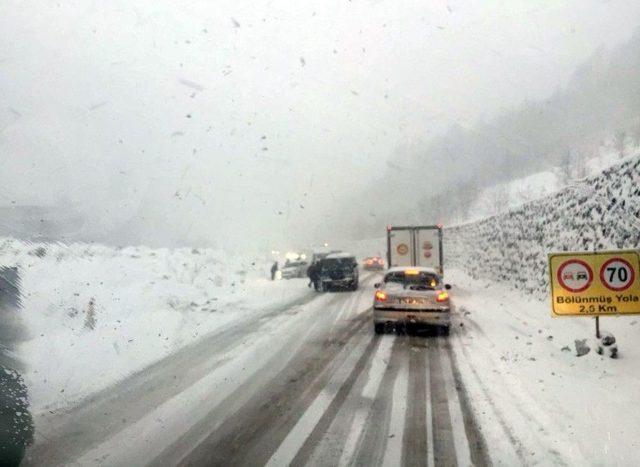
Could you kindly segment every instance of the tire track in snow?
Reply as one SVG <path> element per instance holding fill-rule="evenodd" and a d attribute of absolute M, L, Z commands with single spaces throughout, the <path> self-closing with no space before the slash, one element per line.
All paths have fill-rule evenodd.
<path fill-rule="evenodd" d="M 366 351 L 371 351 L 376 344 L 369 333 L 361 333 L 353 338 L 357 343 L 351 348 L 345 348 L 337 362 L 332 363 L 332 370 L 328 372 L 328 377 L 317 385 L 318 389 L 315 397 L 301 402 L 302 415 L 295 420 L 295 425 L 291 428 L 277 448 L 268 459 L 267 466 L 290 465 L 312 435 L 317 425 L 323 418 L 337 396 L 343 397 L 344 391 L 340 394 L 342 387 L 354 372 L 360 372 L 370 357 Z"/>
<path fill-rule="evenodd" d="M 390 419 L 388 425 L 388 431 L 387 442 L 384 455 L 382 462 L 382 466 L 396 466 L 401 464 L 402 456 L 405 420 L 407 408 L 407 401 L 409 390 L 409 376 L 408 361 L 400 361 L 401 365 L 397 372 L 393 390 L 391 413 Z"/>
<path fill-rule="evenodd" d="M 447 353 L 456 390 L 458 391 L 459 397 L 459 401 L 469 448 L 471 463 L 475 466 L 490 466 L 492 463 L 488 455 L 488 451 L 486 441 L 482 435 L 480 427 L 476 418 L 467 392 L 464 386 L 460 372 L 457 366 L 457 361 L 452 349 L 452 345 L 449 341 L 446 346 Z"/>
<path fill-rule="evenodd" d="M 368 307 L 362 312 L 366 288 L 354 294 L 337 293 L 324 295 L 332 298 L 324 310 L 318 310 L 311 322 L 316 331 L 308 337 L 299 338 L 299 351 L 283 370 L 265 380 L 250 380 L 223 404 L 209 413 L 202 421 L 196 432 L 209 434 L 191 440 L 191 452 L 175 461 L 184 465 L 220 465 L 234 463 L 264 464 L 293 428 L 300 417 L 343 361 L 350 356 L 344 351 L 348 348 L 353 351 L 359 339 L 370 336 L 368 332 L 358 333 L 369 317 Z M 171 446 L 157 460 L 158 466 L 171 457 L 172 450 Z M 239 407 L 237 400 L 251 390 L 251 398 L 245 397 Z M 350 311 L 348 320 L 340 320 L 345 311 Z M 214 421 L 224 417 L 228 419 L 214 426 Z M 187 438 L 182 436 L 182 445 L 188 445 Z M 374 278 L 369 275 L 364 281 L 369 282 Z M 234 404 L 236 409 L 229 411 L 229 406 Z"/>
<path fill-rule="evenodd" d="M 427 345 L 424 340 L 416 336 L 411 336 L 408 341 L 409 377 L 409 390 L 404 429 L 402 465 L 419 466 L 427 466 L 428 447 L 427 436 L 427 425 L 426 414 L 427 396 L 425 375 L 426 371 L 426 351 Z"/>
<path fill-rule="evenodd" d="M 266 390 L 260 390 L 204 438 L 180 461 L 180 465 L 261 465 L 266 463 L 272 453 L 289 433 L 304 410 L 323 388 L 331 375 L 333 365 L 340 361 L 345 349 L 349 349 L 354 345 L 349 345 L 352 336 L 365 325 L 366 317 L 362 315 L 355 319 L 338 334 L 321 338 L 316 337 L 311 339 L 311 345 L 304 346 L 294 358 L 283 370 L 277 373 L 264 386 Z M 202 425 L 211 424 L 221 417 L 226 405 L 234 402 L 238 395 L 253 388 L 256 382 L 249 380 L 236 393 L 229 396 L 229 401 L 224 402 L 210 412 L 203 420 Z M 158 457 L 158 465 L 165 463 L 167 457 L 162 455 Z"/>
<path fill-rule="evenodd" d="M 314 448 L 311 457 L 307 460 L 308 465 L 316 465 L 320 466 L 329 465 L 348 465 L 353 455 L 371 410 L 372 405 L 388 364 L 390 357 L 394 340 L 392 335 L 387 338 L 379 338 L 380 342 L 375 352 L 358 378 L 352 389 L 320 441 Z"/>
<path fill-rule="evenodd" d="M 487 387 L 483 382 L 472 362 L 468 350 L 458 336 L 459 343 L 465 362 L 464 362 L 473 378 L 484 396 L 483 400 L 488 404 L 490 409 L 493 413 L 504 436 L 509 442 L 521 465 L 528 465 L 528 460 L 525 454 L 525 448 L 521 440 L 515 434 L 506 421 L 501 411 L 496 404 L 491 395 Z"/>
<path fill-rule="evenodd" d="M 355 454 L 350 464 L 366 466 L 379 465 L 385 454 L 389 432 L 389 428 L 392 417 L 394 383 L 404 360 L 406 346 L 397 336 L 393 343 L 390 359 L 370 410 L 364 430 L 361 435 Z"/>
<path fill-rule="evenodd" d="M 62 464 L 81 455 L 111 436 L 141 419 L 148 413 L 197 382 L 200 378 L 226 362 L 226 354 L 243 345 L 245 339 L 260 330 L 291 310 L 306 305 L 322 296 L 310 294 L 287 304 L 269 308 L 251 320 L 242 320 L 231 323 L 137 372 L 116 384 L 90 396 L 76 406 L 39 420 L 40 440 L 28 451 L 25 465 L 39 465 L 43 463 L 49 465 Z M 338 299 L 331 296 L 330 303 Z M 99 418 L 102 423 L 94 423 Z"/>
<path fill-rule="evenodd" d="M 318 422 L 315 427 L 291 462 L 291 466 L 305 466 L 314 449 L 326 432 L 342 406 L 353 387 L 357 378 L 368 364 L 378 348 L 381 339 L 372 338 L 369 342 L 363 353 L 351 372 L 340 388 L 330 404 Z"/>
<path fill-rule="evenodd" d="M 494 377 L 501 378 L 503 391 L 498 396 L 503 400 L 496 402 L 496 395 L 491 393 L 475 368 L 473 362 L 477 355 L 471 355 L 461 336 L 457 336 L 457 342 L 469 374 L 471 374 L 485 396 L 484 400 L 488 404 L 505 436 L 509 441 L 513 450 L 523 465 L 528 465 L 539 462 L 532 456 L 547 452 L 552 458 L 555 465 L 569 465 L 565 459 L 576 459 L 576 454 L 587 463 L 578 448 L 572 440 L 564 435 L 562 429 L 545 412 L 536 400 L 534 396 L 527 391 L 518 380 L 510 380 L 501 372 L 495 372 Z M 539 433 L 548 434 L 548 432 L 554 433 L 553 437 L 556 447 L 550 447 L 549 442 L 542 438 Z M 527 433 L 528 438 L 526 444 L 515 433 Z M 488 342 L 492 342 L 487 336 L 482 332 L 476 334 Z M 520 417 L 512 418 L 514 413 L 518 413 Z M 500 368 L 502 363 L 495 362 L 496 366 Z M 483 357 L 493 359 L 492 355 Z M 517 394 L 514 389 L 521 389 Z"/>

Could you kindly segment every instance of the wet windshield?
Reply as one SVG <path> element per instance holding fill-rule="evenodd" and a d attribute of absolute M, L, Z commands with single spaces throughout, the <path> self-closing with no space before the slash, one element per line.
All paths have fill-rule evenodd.
<path fill-rule="evenodd" d="M 640 466 L 640 172 L 640 0 L 0 0 L 0 466 L 480 466 Z"/>
<path fill-rule="evenodd" d="M 389 283 L 397 283 L 401 284 L 406 288 L 414 290 L 434 290 L 440 285 L 440 281 L 437 275 L 428 272 L 406 273 L 402 271 L 389 273 L 384 277 L 384 282 Z"/>

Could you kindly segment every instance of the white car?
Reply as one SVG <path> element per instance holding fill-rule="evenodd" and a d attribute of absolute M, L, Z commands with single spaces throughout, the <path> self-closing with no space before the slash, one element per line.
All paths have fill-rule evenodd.
<path fill-rule="evenodd" d="M 281 270 L 281 279 L 303 278 L 307 277 L 308 262 L 302 261 L 290 261 L 288 259 Z"/>
<path fill-rule="evenodd" d="M 443 283 L 442 278 L 435 269 L 424 267 L 393 267 L 386 272 L 383 282 L 376 284 L 373 309 L 374 329 L 377 334 L 383 334 L 387 325 L 408 324 L 439 326 L 448 336 L 451 323 L 451 312 L 449 295 L 448 291 L 452 286 Z"/>

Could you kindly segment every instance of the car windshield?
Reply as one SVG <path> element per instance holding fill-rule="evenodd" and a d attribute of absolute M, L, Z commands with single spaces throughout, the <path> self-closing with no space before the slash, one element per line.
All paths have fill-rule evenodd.
<path fill-rule="evenodd" d="M 427 272 L 422 271 L 414 273 L 407 273 L 403 271 L 395 271 L 387 274 L 384 279 L 384 283 L 397 283 L 401 284 L 406 288 L 413 290 L 433 290 L 440 286 L 440 281 L 437 275 Z"/>
<path fill-rule="evenodd" d="M 379 465 L 640 466 L 640 192 L 640 0 L 0 0 L 0 466 L 375 466 Z"/>
<path fill-rule="evenodd" d="M 322 269 L 342 269 L 352 267 L 355 261 L 353 258 L 325 258 L 322 262 Z"/>

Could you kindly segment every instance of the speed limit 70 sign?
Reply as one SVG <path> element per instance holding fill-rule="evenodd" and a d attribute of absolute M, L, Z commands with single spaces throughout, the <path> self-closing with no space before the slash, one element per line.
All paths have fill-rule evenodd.
<path fill-rule="evenodd" d="M 637 251 L 626 250 L 586 253 L 555 253 L 549 255 L 549 265 L 553 316 L 590 316 L 628 314 L 640 314 L 640 281 L 638 276 L 640 268 L 640 255 Z"/>

